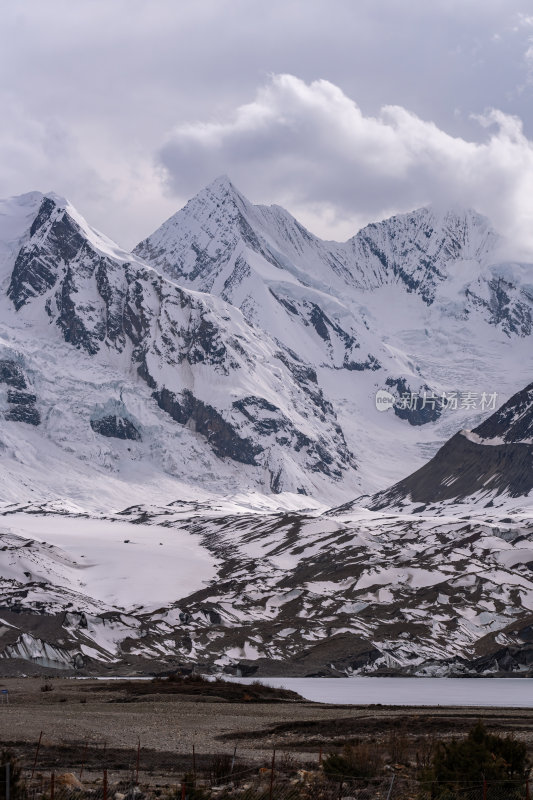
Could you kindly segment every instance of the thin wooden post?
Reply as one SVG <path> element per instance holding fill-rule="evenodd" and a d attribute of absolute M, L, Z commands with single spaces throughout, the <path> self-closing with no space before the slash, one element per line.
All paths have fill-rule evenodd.
<path fill-rule="evenodd" d="M 107 769 L 103 769 L 103 800 L 108 800 L 108 788 L 107 773 Z M 51 800 L 53 800 L 52 797 Z"/>
<path fill-rule="evenodd" d="M 181 800 L 186 800 L 186 786 L 185 782 L 182 782 L 181 787 Z"/>
<path fill-rule="evenodd" d="M 37 763 L 38 756 L 41 744 L 43 732 L 41 730 L 36 750 L 34 762 L 32 771 L 31 776 L 31 780 L 33 780 L 36 767 Z"/>
<path fill-rule="evenodd" d="M 273 752 L 271 766 L 270 784 L 269 795 L 269 800 L 272 800 L 273 796 L 274 773 L 275 769 L 275 756 L 276 752 L 274 747 Z"/>
<path fill-rule="evenodd" d="M 86 741 L 82 756 L 82 760 L 80 772 L 79 777 L 80 782 L 82 779 L 85 763 L 86 755 L 88 747 L 88 741 Z"/>
<path fill-rule="evenodd" d="M 234 748 L 231 765 L 230 774 L 230 776 L 233 772 L 235 764 L 237 747 L 236 745 Z"/>
<path fill-rule="evenodd" d="M 50 778 L 50 800 L 54 800 L 55 796 L 55 774 L 56 773 L 52 772 Z"/>
<path fill-rule="evenodd" d="M 138 784 L 139 780 L 139 774 L 140 754 L 140 737 L 138 737 L 137 755 L 136 764 L 136 784 Z"/>

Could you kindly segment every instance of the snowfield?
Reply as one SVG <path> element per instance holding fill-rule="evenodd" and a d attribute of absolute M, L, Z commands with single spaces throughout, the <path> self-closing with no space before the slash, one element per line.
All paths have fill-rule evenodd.
<path fill-rule="evenodd" d="M 86 595 L 97 602 L 128 611 L 151 611 L 188 595 L 208 584 L 216 576 L 216 562 L 200 543 L 197 537 L 178 529 L 167 529 L 112 520 L 90 518 L 73 515 L 43 517 L 22 512 L 6 518 L 9 524 L 0 526 L 0 540 L 10 548 L 0 552 L 0 573 L 4 579 L 48 582 Z M 52 545 L 51 549 L 40 549 L 37 557 L 32 548 L 17 545 L 15 537 L 35 545 Z"/>

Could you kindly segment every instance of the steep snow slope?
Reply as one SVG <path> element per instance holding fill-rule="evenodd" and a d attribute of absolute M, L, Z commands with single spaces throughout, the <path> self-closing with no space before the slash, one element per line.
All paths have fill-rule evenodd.
<path fill-rule="evenodd" d="M 486 219 L 470 210 L 453 209 L 446 212 L 425 208 L 365 228 L 346 243 L 323 242 L 308 232 L 282 208 L 251 205 L 225 177 L 207 187 L 135 249 L 136 253 L 187 287 L 217 295 L 240 308 L 248 321 L 291 349 L 316 372 L 318 382 L 331 403 L 350 447 L 357 454 L 363 489 L 372 492 L 404 476 L 406 464 L 413 469 L 425 462 L 458 427 L 473 428 L 483 416 L 482 395 L 497 395 L 492 408 L 515 392 L 521 384 L 521 366 L 530 360 L 533 311 L 532 265 L 499 263 L 503 244 Z M 399 402 L 387 415 L 376 412 L 375 393 L 384 387 L 396 397 L 417 395 L 417 408 L 402 408 Z M 455 392 L 471 393 L 444 413 L 438 400 L 422 409 L 423 395 L 439 397 Z"/>
<path fill-rule="evenodd" d="M 30 449 L 16 442 L 30 438 L 44 461 L 50 460 L 54 444 L 83 460 L 89 472 L 98 466 L 142 483 L 144 464 L 147 481 L 163 471 L 189 484 L 213 491 L 236 491 L 244 488 L 344 496 L 356 480 L 355 462 L 329 403 L 317 383 L 316 376 L 294 353 L 247 323 L 239 310 L 214 297 L 186 291 L 92 230 L 68 203 L 55 195 L 30 195 L 5 203 L 4 228 L 15 233 L 6 235 L 0 272 L 0 399 L 4 447 L 14 460 L 31 461 Z"/>

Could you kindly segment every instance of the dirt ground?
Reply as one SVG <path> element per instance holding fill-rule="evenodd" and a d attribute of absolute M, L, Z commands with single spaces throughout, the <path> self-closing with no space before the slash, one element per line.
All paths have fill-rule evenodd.
<path fill-rule="evenodd" d="M 200 771 L 214 754 L 237 754 L 237 764 L 268 762 L 274 749 L 308 763 L 317 762 L 321 748 L 324 753 L 348 741 L 379 741 L 395 732 L 402 736 L 413 749 L 422 748 L 428 740 L 464 734 L 480 718 L 489 730 L 502 734 L 512 733 L 527 744 L 533 755 L 533 709 L 416 708 L 381 706 L 336 706 L 305 701 L 237 702 L 215 697 L 159 694 L 129 695 L 115 682 L 69 679 L 9 678 L 0 680 L 0 688 L 9 691 L 9 704 L 0 704 L 0 743 L 16 752 L 25 768 L 31 770 L 34 764 L 43 773 L 54 770 L 88 771 L 135 769 L 139 742 L 140 773 L 172 777 L 192 769 L 194 744 L 196 767 Z M 42 731 L 41 745 L 35 762 L 37 744 Z M 52 689 L 43 691 L 45 684 Z"/>

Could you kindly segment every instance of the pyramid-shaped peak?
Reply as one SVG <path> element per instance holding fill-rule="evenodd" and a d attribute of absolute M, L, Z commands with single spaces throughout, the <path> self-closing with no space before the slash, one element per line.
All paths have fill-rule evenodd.
<path fill-rule="evenodd" d="M 201 190 L 197 194 L 190 202 L 194 202 L 196 198 L 204 200 L 207 198 L 213 199 L 219 202 L 226 202 L 228 201 L 239 204 L 249 206 L 251 205 L 244 195 L 238 190 L 227 175 L 221 175 L 214 180 Z"/>

